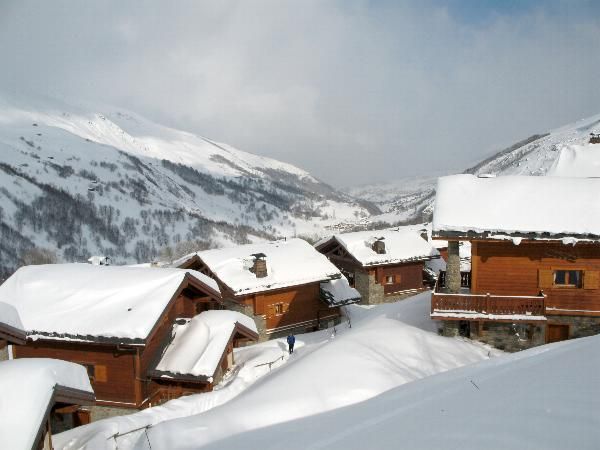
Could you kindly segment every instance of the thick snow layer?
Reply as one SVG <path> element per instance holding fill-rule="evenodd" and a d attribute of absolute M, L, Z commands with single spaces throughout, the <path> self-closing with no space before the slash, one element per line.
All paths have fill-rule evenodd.
<path fill-rule="evenodd" d="M 150 269 L 119 266 L 96 266 L 88 264 L 52 264 L 22 267 L 0 286 L 0 300 L 16 309 L 25 330 L 32 339 L 39 335 L 53 334 L 55 339 L 65 335 L 84 339 L 90 336 L 136 339 L 145 339 L 188 273 L 217 292 L 218 287 L 215 281 L 198 272 L 175 269 Z M 5 321 L 2 314 L 0 321 Z M 6 319 L 12 320 L 9 314 Z"/>
<path fill-rule="evenodd" d="M 201 313 L 192 319 L 181 319 L 186 323 L 174 324 L 172 332 L 172 339 L 156 368 L 157 371 L 179 374 L 206 377 L 211 382 L 214 375 L 237 323 L 239 323 L 252 331 L 258 333 L 253 319 L 239 312 L 220 310 L 212 310 Z"/>
<path fill-rule="evenodd" d="M 226 404 L 200 415 L 160 423 L 147 430 L 147 440 L 139 439 L 137 449 L 147 449 L 148 441 L 153 448 L 186 449 L 198 448 L 240 432 L 264 427 L 338 408 L 365 400 L 404 383 L 487 358 L 491 350 L 470 341 L 440 337 L 434 332 L 417 328 L 409 323 L 419 324 L 432 331 L 436 327 L 428 318 L 429 294 L 423 294 L 399 303 L 369 309 L 356 306 L 349 307 L 353 328 L 339 327 L 339 332 L 320 345 L 304 345 L 304 336 L 297 336 L 296 343 L 298 347 L 289 362 Z M 277 439 L 276 448 L 286 447 L 286 439 Z M 239 446 L 236 448 L 257 448 L 250 446 Z"/>
<path fill-rule="evenodd" d="M 174 266 L 180 265 L 186 260 L 196 255 L 204 262 L 217 278 L 230 288 L 236 295 L 240 295 L 293 286 L 341 277 L 341 273 L 326 257 L 318 252 L 309 244 L 301 239 L 294 238 L 288 240 L 238 246 L 230 248 L 209 250 L 191 254 L 173 263 Z M 257 278 L 255 274 L 249 270 L 252 265 L 253 259 L 252 255 L 261 253 L 266 255 L 267 277 Z"/>
<path fill-rule="evenodd" d="M 54 389 L 57 385 L 82 391 L 93 393 L 86 370 L 83 366 L 69 362 L 59 360 L 31 358 L 0 362 L 0 448 L 14 450 L 28 450 L 32 448 L 38 431 L 45 417 L 46 412 L 54 393 Z"/>
<path fill-rule="evenodd" d="M 336 408 L 369 398 L 398 385 L 445 370 L 481 360 L 502 353 L 470 341 L 456 338 L 444 338 L 437 335 L 437 325 L 429 318 L 430 294 L 421 294 L 398 303 L 369 307 L 354 305 L 346 307 L 352 326 L 345 324 L 329 330 L 296 336 L 296 349 L 292 357 L 282 353 L 287 347 L 284 338 L 235 350 L 235 362 L 243 366 L 231 384 L 211 393 L 185 397 L 133 415 L 105 420 L 55 436 L 56 449 L 116 450 L 136 448 L 146 449 L 149 441 L 153 448 L 198 448 L 202 445 L 236 433 Z M 247 379 L 258 370 L 268 371 L 266 362 L 279 363 L 278 355 L 288 361 L 251 386 L 239 377 Z M 282 448 L 284 440 L 278 440 L 276 448 Z M 146 432 L 137 430 L 152 424 Z M 255 448 L 242 445 L 236 448 Z"/>
<path fill-rule="evenodd" d="M 577 177 L 600 177 L 600 145 L 596 144 L 589 144 L 585 145 L 574 145 L 566 146 L 561 149 L 559 156 L 551 167 L 548 172 L 548 176 Z"/>
<path fill-rule="evenodd" d="M 470 232 L 511 233 L 527 233 L 574 236 L 590 235 L 596 239 L 600 238 L 600 203 L 598 199 L 600 192 L 600 179 L 578 178 L 509 176 L 490 178 L 481 178 L 471 175 L 457 175 L 439 178 L 433 221 L 433 234 L 442 234 L 453 231 L 463 233 Z"/>
<path fill-rule="evenodd" d="M 20 317 L 17 310 L 13 305 L 0 301 L 0 323 L 10 326 L 19 330 L 24 330 Z"/>
<path fill-rule="evenodd" d="M 419 232 L 398 228 L 393 229 L 366 231 L 337 234 L 323 239 L 315 245 L 319 246 L 333 238 L 339 242 L 352 256 L 364 266 L 369 266 L 421 260 L 439 256 L 439 252 L 428 242 L 420 236 Z M 385 244 L 385 254 L 379 254 L 373 250 L 372 245 L 377 239 L 382 239 Z"/>
<path fill-rule="evenodd" d="M 520 450 L 524 449 L 557 450 L 569 449 L 594 450 L 600 447 L 600 394 L 598 386 L 600 367 L 600 335 L 548 345 L 486 361 L 407 384 L 363 403 L 327 413 L 232 436 L 202 448 L 225 450 L 243 448 L 275 450 L 284 442 L 287 450 L 313 449 L 348 450 L 365 448 L 427 450 L 439 448 L 469 450 L 491 449 Z"/>
<path fill-rule="evenodd" d="M 359 302 L 361 299 L 360 293 L 355 289 L 349 286 L 349 284 L 346 278 L 342 276 L 342 278 L 321 283 L 320 286 L 322 296 L 330 306 L 346 305 L 352 303 Z"/>

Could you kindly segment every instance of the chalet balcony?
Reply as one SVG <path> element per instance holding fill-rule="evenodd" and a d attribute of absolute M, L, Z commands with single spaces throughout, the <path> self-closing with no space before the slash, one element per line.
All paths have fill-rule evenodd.
<path fill-rule="evenodd" d="M 441 320 L 479 320 L 510 321 L 534 321 L 545 320 L 545 295 L 535 296 L 513 296 L 482 294 L 471 294 L 470 289 L 470 273 L 465 272 L 461 273 L 461 287 L 459 293 L 450 293 L 445 284 L 445 273 L 441 272 L 431 297 L 431 318 Z"/>

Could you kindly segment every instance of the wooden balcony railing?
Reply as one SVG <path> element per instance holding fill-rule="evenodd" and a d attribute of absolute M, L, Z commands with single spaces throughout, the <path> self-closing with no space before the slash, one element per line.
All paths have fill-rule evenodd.
<path fill-rule="evenodd" d="M 457 294 L 444 292 L 446 290 L 444 286 L 440 286 L 439 278 L 431 299 L 431 313 L 437 316 L 444 316 L 444 313 L 459 314 L 479 314 L 505 316 L 511 315 L 534 316 L 545 316 L 545 295 L 535 296 L 512 296 L 481 294 L 473 294 L 466 292 L 462 292 Z"/>

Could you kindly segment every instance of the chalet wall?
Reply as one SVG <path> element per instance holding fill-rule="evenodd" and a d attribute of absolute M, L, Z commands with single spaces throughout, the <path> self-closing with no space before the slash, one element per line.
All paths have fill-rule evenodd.
<path fill-rule="evenodd" d="M 556 243 L 523 243 L 515 246 L 511 241 L 501 242 L 473 242 L 472 253 L 472 293 L 489 293 L 499 295 L 536 295 L 540 292 L 539 269 L 554 269 L 600 271 L 600 245 L 590 244 L 563 245 Z M 581 311 L 590 311 L 596 315 L 600 315 L 600 289 L 563 288 L 545 288 L 547 314 L 570 315 L 581 315 Z"/>
<path fill-rule="evenodd" d="M 378 304 L 396 301 L 412 295 L 423 288 L 423 261 L 414 263 L 400 264 L 366 269 L 355 269 L 355 287 L 361 295 L 361 304 Z M 392 277 L 393 281 L 390 285 L 387 282 L 388 277 Z"/>
<path fill-rule="evenodd" d="M 255 320 L 259 334 L 260 341 L 292 333 L 304 332 L 309 329 L 326 326 L 330 323 L 339 323 L 340 312 L 338 308 L 328 308 L 320 299 L 320 283 L 316 282 L 300 286 L 258 293 L 235 299 L 224 298 L 224 307 L 243 313 L 251 317 Z"/>
<path fill-rule="evenodd" d="M 91 382 L 98 402 L 105 401 L 117 402 L 131 404 L 126 406 L 135 406 L 135 380 L 134 355 L 130 352 L 120 352 L 113 346 L 91 345 L 38 340 L 22 346 L 12 346 L 15 358 L 47 357 L 85 364 L 91 364 L 95 366 L 97 375 L 95 380 Z"/>

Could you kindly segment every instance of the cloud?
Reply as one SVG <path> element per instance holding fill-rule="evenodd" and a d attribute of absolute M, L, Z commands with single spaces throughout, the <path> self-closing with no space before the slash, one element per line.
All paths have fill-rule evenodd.
<path fill-rule="evenodd" d="M 462 169 L 492 151 L 527 136 L 599 112 L 600 92 L 598 88 L 600 27 L 596 13 L 587 15 L 567 1 L 517 8 L 469 13 L 437 2 L 301 1 L 244 1 L 223 0 L 212 2 L 33 2 L 3 2 L 0 8 L 0 82 L 5 89 L 18 89 L 120 105 L 168 125 L 186 129 L 249 151 L 294 163 L 336 186 L 391 180 L 400 176 Z"/>

